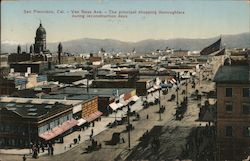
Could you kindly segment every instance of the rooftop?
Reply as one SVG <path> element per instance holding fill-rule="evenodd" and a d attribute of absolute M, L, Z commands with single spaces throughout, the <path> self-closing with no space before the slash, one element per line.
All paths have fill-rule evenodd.
<path fill-rule="evenodd" d="M 121 95 L 125 93 L 127 93 L 135 89 L 131 88 L 89 88 L 88 92 L 87 89 L 88 88 L 72 87 L 67 87 L 60 90 L 53 92 L 52 92 L 48 95 L 43 96 L 43 98 L 49 98 L 60 99 L 64 99 L 66 96 L 66 99 L 79 100 L 87 100 L 97 96 L 110 96 Z"/>
<path fill-rule="evenodd" d="M 248 83 L 250 81 L 249 72 L 249 66 L 245 65 L 246 66 L 233 66 L 230 65 L 226 66 L 221 66 L 216 73 L 214 79 L 215 82 L 220 83 L 239 83 Z"/>
<path fill-rule="evenodd" d="M 0 97 L 0 102 L 6 102 L 6 103 L 10 102 L 23 103 L 40 104 L 55 104 L 57 102 L 67 105 L 72 105 L 72 104 L 74 105 L 79 104 L 83 101 L 70 100 L 66 100 L 50 99 L 44 99 L 26 98 L 10 97 Z"/>
<path fill-rule="evenodd" d="M 71 105 L 67 105 L 59 103 L 51 104 L 47 104 L 41 103 L 43 104 L 24 103 L 8 102 L 0 102 L 0 108 L 2 111 L 5 107 L 8 110 L 12 111 L 22 117 L 27 118 L 38 118 L 44 116 L 48 114 L 52 111 L 56 111 L 60 109 L 66 109 L 70 107 L 71 107 Z"/>

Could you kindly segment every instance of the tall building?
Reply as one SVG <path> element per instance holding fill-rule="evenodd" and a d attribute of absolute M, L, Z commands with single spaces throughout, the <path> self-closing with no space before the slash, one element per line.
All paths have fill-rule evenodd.
<path fill-rule="evenodd" d="M 41 22 L 40 21 L 40 25 L 36 31 L 36 35 L 35 39 L 34 50 L 35 53 L 40 53 L 46 50 L 46 31 L 44 27 L 43 27 Z"/>
<path fill-rule="evenodd" d="M 250 90 L 250 59 L 249 54 L 247 59 L 243 57 L 241 61 L 246 63 L 240 63 L 233 60 L 225 62 L 224 66 L 221 66 L 218 70 L 215 76 L 216 87 L 217 95 L 217 154 L 218 160 L 231 160 L 235 161 L 242 160 L 247 157 L 250 153 Z"/>

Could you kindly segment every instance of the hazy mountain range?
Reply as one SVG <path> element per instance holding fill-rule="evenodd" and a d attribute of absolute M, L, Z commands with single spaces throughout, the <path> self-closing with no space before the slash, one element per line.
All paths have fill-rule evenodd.
<path fill-rule="evenodd" d="M 219 35 L 218 37 L 214 37 L 205 39 L 197 39 L 179 38 L 175 39 L 159 40 L 149 39 L 137 42 L 127 42 L 111 39 L 99 39 L 85 38 L 73 40 L 62 42 L 63 47 L 63 51 L 73 53 L 87 53 L 94 52 L 92 53 L 98 52 L 102 47 L 105 51 L 112 52 L 110 51 L 121 52 L 131 52 L 134 48 L 138 52 L 150 52 L 155 51 L 159 49 L 163 50 L 167 48 L 165 47 L 177 49 L 196 50 L 200 50 L 209 45 L 218 39 L 219 39 Z M 224 45 L 228 48 L 250 48 L 250 33 L 241 33 L 243 34 L 231 35 L 222 35 L 222 45 Z M 1 53 L 6 53 L 16 52 L 17 44 L 9 41 L 4 41 L 1 45 Z M 57 51 L 57 47 L 58 43 L 48 43 L 47 48 L 52 52 Z M 21 45 L 22 51 L 26 51 L 26 45 Z M 28 52 L 30 44 L 27 44 Z"/>

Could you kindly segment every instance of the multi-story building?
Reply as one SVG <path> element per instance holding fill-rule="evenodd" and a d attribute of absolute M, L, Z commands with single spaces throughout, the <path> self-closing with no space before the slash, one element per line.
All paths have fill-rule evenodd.
<path fill-rule="evenodd" d="M 43 99 L 29 98 L 7 97 L 0 97 L 0 147 L 5 148 L 29 147 L 31 143 L 45 142 L 63 141 L 64 136 L 72 132 L 76 129 L 86 126 L 90 123 L 93 122 L 102 115 L 102 112 L 98 111 L 98 101 L 97 97 L 93 97 L 84 99 L 71 100 L 61 99 Z"/>
<path fill-rule="evenodd" d="M 250 153 L 250 90 L 250 62 L 248 57 L 248 63 L 243 64 L 241 63 L 225 63 L 228 65 L 221 66 L 218 70 L 215 76 L 214 81 L 216 82 L 217 100 L 217 154 L 218 160 L 232 160 L 236 161 L 238 160 L 242 160 L 247 157 Z"/>
<path fill-rule="evenodd" d="M 72 132 L 72 128 L 78 123 L 73 117 L 73 111 L 72 113 L 73 106 L 77 107 L 82 102 L 78 101 L 60 101 L 61 103 L 57 102 L 57 100 L 51 101 L 39 99 L 15 98 L 2 97 L 0 100 L 0 147 L 7 147 L 11 148 L 22 147 L 29 147 L 31 143 L 36 143 L 40 141 L 45 141 L 58 139 L 62 139 L 67 133 Z"/>

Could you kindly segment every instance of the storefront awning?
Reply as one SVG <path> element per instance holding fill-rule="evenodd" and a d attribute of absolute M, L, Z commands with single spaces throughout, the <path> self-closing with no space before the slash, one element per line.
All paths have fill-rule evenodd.
<path fill-rule="evenodd" d="M 81 118 L 82 119 L 76 120 L 78 121 L 77 125 L 80 126 L 87 122 L 85 119 Z"/>
<path fill-rule="evenodd" d="M 103 113 L 99 111 L 97 111 L 91 114 L 87 117 L 84 119 L 88 122 L 89 122 L 93 121 L 102 115 Z"/>
<path fill-rule="evenodd" d="M 156 90 L 158 90 L 162 87 L 159 85 L 154 85 L 154 87 L 152 87 Z"/>
<path fill-rule="evenodd" d="M 156 90 L 152 87 L 146 91 L 149 93 L 154 91 Z"/>
<path fill-rule="evenodd" d="M 110 108 L 112 108 L 113 111 L 114 109 L 114 111 L 118 109 L 119 108 L 118 103 L 117 105 L 114 101 L 113 103 L 109 104 Z"/>
<path fill-rule="evenodd" d="M 65 122 L 61 125 L 56 126 L 56 127 L 51 130 L 45 132 L 39 135 L 39 137 L 40 137 L 47 141 L 52 139 L 56 137 L 70 129 L 76 125 L 77 125 L 78 122 L 74 119 L 70 119 L 72 120 L 69 120 Z"/>
<path fill-rule="evenodd" d="M 135 95 L 131 97 L 131 101 L 137 102 L 135 101 L 139 100 L 139 97 L 136 95 Z"/>
<path fill-rule="evenodd" d="M 120 103 L 124 106 L 129 105 L 127 104 L 131 101 L 128 100 L 126 101 L 121 101 Z"/>
<path fill-rule="evenodd" d="M 118 108 L 124 107 L 123 106 L 123 104 L 121 103 L 117 103 Z"/>

